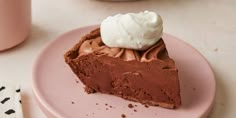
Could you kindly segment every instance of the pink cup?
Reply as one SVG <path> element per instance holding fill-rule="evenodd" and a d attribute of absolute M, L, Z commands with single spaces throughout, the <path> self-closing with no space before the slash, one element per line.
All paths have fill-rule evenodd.
<path fill-rule="evenodd" d="M 24 41 L 28 35 L 30 30 L 31 22 L 31 0 L 0 0 L 0 51 L 5 50 L 11 48 Z"/>

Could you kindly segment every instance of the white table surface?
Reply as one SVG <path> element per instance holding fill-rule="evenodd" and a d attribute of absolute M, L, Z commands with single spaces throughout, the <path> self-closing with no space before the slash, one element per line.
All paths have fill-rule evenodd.
<path fill-rule="evenodd" d="M 34 101 L 31 86 L 31 78 L 32 66 L 40 50 L 49 42 L 65 32 L 69 31 L 76 28 L 88 25 L 97 24 L 101 22 L 106 16 L 113 15 L 118 13 L 137 12 L 147 10 L 156 11 L 162 15 L 164 22 L 164 31 L 180 38 L 194 47 L 204 55 L 211 64 L 216 76 L 217 86 L 217 90 L 215 104 L 210 118 L 236 118 L 236 96 L 235 92 L 236 78 L 236 52 L 236 0 L 147 0 L 135 2 L 124 2 L 120 3 L 106 2 L 101 2 L 93 0 L 32 0 L 32 14 L 33 19 L 32 24 L 32 32 L 30 36 L 23 44 L 5 52 L 0 52 L 0 79 L 4 79 L 18 81 L 22 84 L 23 109 L 25 118 L 43 118 L 45 117 Z"/>

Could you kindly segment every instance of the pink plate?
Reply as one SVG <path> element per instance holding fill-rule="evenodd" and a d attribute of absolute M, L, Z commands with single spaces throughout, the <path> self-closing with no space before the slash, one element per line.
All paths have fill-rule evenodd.
<path fill-rule="evenodd" d="M 88 95 L 83 91 L 83 85 L 80 81 L 76 83 L 76 77 L 64 61 L 63 54 L 79 41 L 80 37 L 98 26 L 89 26 L 74 30 L 63 35 L 50 43 L 46 47 L 39 56 L 35 64 L 33 72 L 33 91 L 36 99 L 41 109 L 48 117 L 67 118 L 121 118 L 121 114 L 125 114 L 127 118 L 200 118 L 205 118 L 210 111 L 214 100 L 216 87 L 214 75 L 208 63 L 201 54 L 189 45 L 178 39 L 165 33 L 163 37 L 170 55 L 176 62 L 179 72 L 180 84 L 181 88 L 182 106 L 176 110 L 172 110 L 158 107 L 149 107 L 147 108 L 141 104 L 125 100 L 121 98 L 109 95 L 97 93 Z M 129 108 L 127 104 L 133 104 L 135 108 Z"/>

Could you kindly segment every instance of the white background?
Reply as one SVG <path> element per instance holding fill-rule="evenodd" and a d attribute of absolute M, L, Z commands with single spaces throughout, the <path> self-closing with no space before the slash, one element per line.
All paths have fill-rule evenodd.
<path fill-rule="evenodd" d="M 25 118 L 43 118 L 45 117 L 34 101 L 31 86 L 31 78 L 32 66 L 40 50 L 49 42 L 65 32 L 69 31 L 76 28 L 88 25 L 99 24 L 105 17 L 119 13 L 136 12 L 147 10 L 158 12 L 163 17 L 164 23 L 164 31 L 180 38 L 194 47 L 204 55 L 211 64 L 215 74 L 216 75 L 217 87 L 216 99 L 213 111 L 210 118 L 236 118 L 236 96 L 235 92 L 236 80 L 236 18 L 236 0 L 146 0 L 134 2 L 123 2 L 119 3 L 107 2 L 101 2 L 93 0 L 33 0 L 32 3 L 32 31 L 29 38 L 23 44 L 5 52 L 0 52 L 0 79 L 12 80 L 21 82 L 22 88 L 23 105 Z"/>

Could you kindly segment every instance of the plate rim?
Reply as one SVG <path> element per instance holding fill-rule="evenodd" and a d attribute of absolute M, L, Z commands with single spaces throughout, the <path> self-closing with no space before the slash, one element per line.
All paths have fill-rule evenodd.
<path fill-rule="evenodd" d="M 41 59 L 41 58 L 45 51 L 50 48 L 50 46 L 61 40 L 63 40 L 63 37 L 74 33 L 82 29 L 88 29 L 100 26 L 96 24 L 94 25 L 92 25 L 82 26 L 66 32 L 60 35 L 53 40 L 49 41 L 40 51 L 33 64 L 32 77 L 32 89 L 35 99 L 41 104 L 39 105 L 46 109 L 49 113 L 56 117 L 60 118 L 64 118 L 64 116 L 53 108 L 44 100 L 40 97 L 40 92 L 37 86 L 36 76 L 37 70 L 38 65 L 39 67 L 39 63 Z M 214 95 L 211 99 L 210 107 L 202 114 L 201 113 L 201 118 L 206 117 L 207 117 L 210 111 L 212 110 L 214 101 L 215 101 L 216 91 L 216 80 L 214 72 L 212 67 L 206 58 L 195 48 L 186 42 L 172 35 L 167 33 L 162 33 L 165 35 L 179 41 L 180 42 L 184 45 L 190 48 L 203 59 L 210 71 L 209 75 L 211 75 L 213 79 L 213 84 L 212 82 L 213 88 L 213 95 Z M 42 111 L 41 107 L 40 108 Z M 44 111 L 43 113 L 45 113 Z"/>

